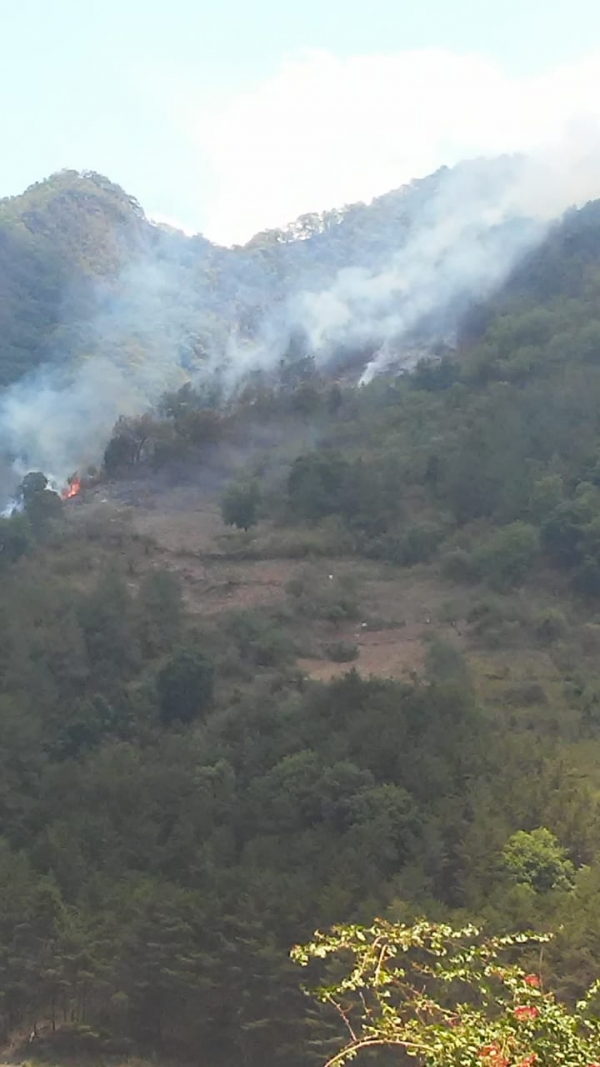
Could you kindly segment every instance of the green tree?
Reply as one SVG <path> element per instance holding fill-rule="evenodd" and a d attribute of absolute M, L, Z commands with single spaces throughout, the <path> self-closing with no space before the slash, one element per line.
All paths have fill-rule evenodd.
<path fill-rule="evenodd" d="M 107 680 L 114 683 L 127 677 L 140 662 L 140 653 L 135 630 L 135 608 L 129 589 L 118 573 L 111 569 L 109 573 L 102 575 L 80 606 L 79 617 L 84 636 L 86 650 L 95 678 Z"/>
<path fill-rule="evenodd" d="M 565 850 L 547 828 L 541 827 L 529 832 L 521 830 L 511 836 L 504 847 L 502 854 L 503 865 L 510 878 L 517 884 L 529 885 L 538 892 L 547 892 L 553 889 L 567 890 L 572 888 L 575 874 L 573 864 L 567 857 Z"/>
<path fill-rule="evenodd" d="M 28 552 L 32 544 L 31 527 L 26 515 L 21 514 L 14 514 L 9 517 L 0 517 L 0 565 L 7 563 L 12 564 Z"/>
<path fill-rule="evenodd" d="M 528 575 L 539 552 L 539 541 L 536 529 L 525 522 L 517 521 L 494 532 L 476 554 L 476 560 L 484 575 L 494 588 L 503 589 L 522 583 Z"/>
<path fill-rule="evenodd" d="M 141 585 L 136 606 L 139 621 L 140 641 L 144 655 L 149 658 L 169 650 L 180 635 L 183 619 L 183 600 L 181 584 L 178 576 L 167 570 L 161 569 L 150 572 L 144 579 Z"/>
<path fill-rule="evenodd" d="M 341 506 L 343 489 L 347 481 L 349 470 L 349 463 L 340 453 L 332 450 L 319 450 L 299 457 L 294 461 L 288 477 L 288 494 L 292 509 L 299 517 L 314 520 L 339 511 Z"/>
<path fill-rule="evenodd" d="M 161 669 L 157 678 L 160 714 L 163 725 L 168 726 L 176 722 L 189 723 L 205 711 L 211 704 L 214 690 L 214 666 L 198 649 L 184 648 L 174 654 Z"/>

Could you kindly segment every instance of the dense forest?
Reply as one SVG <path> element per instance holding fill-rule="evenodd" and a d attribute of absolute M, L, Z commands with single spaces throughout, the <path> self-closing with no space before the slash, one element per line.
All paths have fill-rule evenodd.
<path fill-rule="evenodd" d="M 0 520 L 0 1024 L 7 1044 L 34 1031 L 30 1055 L 116 1057 L 148 1053 L 217 1067 L 319 1064 L 341 1038 L 336 1016 L 302 994 L 303 972 L 290 958 L 290 947 L 335 923 L 414 920 L 475 921 L 494 934 L 506 929 L 558 931 L 544 958 L 545 980 L 571 1002 L 600 971 L 600 319 L 600 204 L 568 214 L 513 272 L 502 289 L 464 315 L 456 349 L 358 387 L 344 364 L 323 368 L 303 345 L 290 345 L 275 367 L 249 374 L 234 396 L 213 379 L 165 391 L 151 411 L 118 420 L 99 469 L 85 473 L 80 495 L 62 502 L 39 471 L 25 476 L 13 514 Z M 112 282 L 123 258 L 149 239 L 170 247 L 181 238 L 149 227 L 134 202 L 94 176 L 66 176 L 49 186 L 34 187 L 18 205 L 4 202 L 0 228 L 3 286 L 2 376 L 5 384 L 49 354 L 65 321 L 60 302 L 69 294 L 69 345 L 88 327 L 89 275 Z M 183 546 L 171 551 L 138 523 L 140 493 L 167 527 L 181 521 L 161 494 L 171 484 L 202 493 Z M 420 605 L 419 653 L 404 671 L 368 670 L 363 633 L 404 640 L 412 596 Z M 247 603 L 233 595 L 253 568 L 267 563 L 283 575 L 277 600 Z M 124 213 L 112 226 L 89 227 L 105 197 Z M 201 544 L 200 526 L 216 501 L 222 517 L 211 540 Z M 210 573 L 223 566 L 223 599 L 214 611 Z M 231 255 L 198 239 L 199 254 L 214 263 Z M 312 221 L 315 238 L 342 222 Z M 333 665 L 327 677 L 313 665 Z"/>

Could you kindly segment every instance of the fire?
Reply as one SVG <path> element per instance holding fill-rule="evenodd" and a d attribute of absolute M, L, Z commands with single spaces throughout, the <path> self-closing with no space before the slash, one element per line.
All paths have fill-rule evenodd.
<path fill-rule="evenodd" d="M 68 479 L 67 483 L 61 492 L 61 498 L 64 500 L 72 499 L 73 497 L 77 496 L 81 489 L 81 481 L 78 474 L 74 474 Z"/>

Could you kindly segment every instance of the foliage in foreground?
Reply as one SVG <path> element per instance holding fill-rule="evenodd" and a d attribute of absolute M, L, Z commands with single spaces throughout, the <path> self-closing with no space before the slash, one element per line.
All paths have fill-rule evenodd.
<path fill-rule="evenodd" d="M 600 1020 L 592 1012 L 597 1005 L 600 982 L 595 982 L 574 1008 L 558 1000 L 552 991 L 545 989 L 542 976 L 543 948 L 550 935 L 521 933 L 483 939 L 479 929 L 471 924 L 461 929 L 422 920 L 410 926 L 377 920 L 371 927 L 339 926 L 328 934 L 317 933 L 312 943 L 293 949 L 292 959 L 304 966 L 315 960 L 327 961 L 325 980 L 314 990 L 319 1000 L 335 1009 L 345 1031 L 340 1050 L 328 1059 L 328 1066 L 347 1064 L 360 1053 L 377 1048 L 399 1048 L 425 1067 L 551 1067 L 596 1067 L 600 1052 Z M 536 971 L 531 971 L 532 950 L 538 947 Z"/>

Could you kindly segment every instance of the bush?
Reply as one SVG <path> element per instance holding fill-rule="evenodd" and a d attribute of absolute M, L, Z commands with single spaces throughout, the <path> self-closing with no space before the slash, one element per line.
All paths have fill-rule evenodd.
<path fill-rule="evenodd" d="M 540 683 L 534 680 L 525 680 L 511 687 L 506 694 L 505 698 L 507 703 L 513 706 L 531 707 L 532 706 L 545 704 L 547 700 L 545 691 Z"/>
<path fill-rule="evenodd" d="M 359 610 L 358 594 L 356 582 L 352 575 L 323 575 L 308 568 L 291 578 L 286 587 L 287 591 L 294 599 L 297 612 L 308 618 L 326 619 L 334 623 L 356 618 Z"/>
<path fill-rule="evenodd" d="M 297 526 L 292 528 L 273 530 L 268 537 L 261 540 L 260 553 L 262 558 L 307 559 L 311 557 L 328 556 L 342 556 L 353 551 L 355 547 L 355 540 L 338 516 L 331 516 L 311 528 Z"/>
<path fill-rule="evenodd" d="M 328 658 L 334 662 L 343 663 L 355 661 L 359 655 L 359 650 L 357 644 L 338 641 L 326 646 L 325 651 Z"/>
<path fill-rule="evenodd" d="M 467 621 L 471 634 L 483 641 L 487 647 L 497 644 L 509 645 L 516 641 L 523 642 L 523 628 L 530 626 L 530 621 L 527 607 L 513 600 L 496 597 L 491 597 L 478 600 L 467 614 Z"/>
<path fill-rule="evenodd" d="M 234 483 L 228 487 L 221 501 L 221 512 L 224 523 L 242 529 L 247 530 L 256 524 L 258 509 L 260 502 L 260 488 L 255 480 L 245 483 Z"/>
<path fill-rule="evenodd" d="M 444 536 L 445 530 L 441 525 L 427 521 L 423 521 L 411 525 L 403 532 L 391 531 L 370 538 L 364 547 L 363 554 L 371 558 L 385 560 L 395 564 L 406 566 L 427 562 L 432 558 Z"/>
<path fill-rule="evenodd" d="M 444 576 L 454 581 L 461 581 L 468 582 L 477 580 L 479 576 L 479 569 L 473 555 L 464 549 L 460 548 L 454 548 L 447 552 L 443 557 L 441 561 L 442 572 Z"/>
<path fill-rule="evenodd" d="M 549 608 L 538 613 L 534 618 L 534 625 L 536 634 L 540 641 L 545 644 L 550 644 L 564 636 L 567 631 L 567 622 L 564 615 L 560 610 L 553 608 Z"/>
<path fill-rule="evenodd" d="M 227 633 L 235 641 L 241 658 L 259 667 L 275 667 L 284 663 L 291 657 L 292 647 L 290 640 L 282 628 L 272 620 L 262 618 L 249 612 L 240 611 L 232 614 L 227 621 L 226 626 Z"/>
<path fill-rule="evenodd" d="M 428 521 L 424 521 L 408 527 L 402 539 L 399 562 L 407 566 L 427 562 L 433 557 L 443 539 L 445 530 L 440 525 Z"/>
<path fill-rule="evenodd" d="M 450 643 L 439 638 L 434 637 L 428 647 L 425 658 L 426 675 L 429 681 L 439 684 L 447 682 L 458 682 L 465 685 L 468 681 L 468 672 L 465 659 L 461 652 Z"/>
<path fill-rule="evenodd" d="M 287 485 L 289 501 L 293 512 L 300 517 L 310 520 L 315 520 L 334 513 L 340 510 L 343 488 L 348 476 L 349 462 L 336 451 L 319 450 L 298 457 L 293 464 L 288 479 Z"/>

